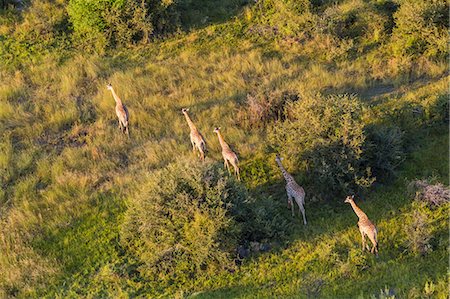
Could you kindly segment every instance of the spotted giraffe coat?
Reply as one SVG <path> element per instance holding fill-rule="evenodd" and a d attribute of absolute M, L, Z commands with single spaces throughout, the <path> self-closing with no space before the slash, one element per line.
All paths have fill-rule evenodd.
<path fill-rule="evenodd" d="M 188 109 L 184 108 L 182 111 L 185 117 L 187 122 L 190 129 L 190 138 L 193 149 L 193 151 L 198 150 L 200 154 L 200 158 L 203 160 L 205 159 L 205 155 L 207 150 L 206 147 L 206 143 L 203 137 L 194 124 L 187 113 Z"/>
<path fill-rule="evenodd" d="M 365 241 L 365 236 L 367 236 L 372 243 L 372 247 L 371 252 L 378 254 L 378 249 L 377 230 L 375 226 L 369 219 L 367 215 L 358 207 L 354 201 L 354 196 L 346 198 L 345 202 L 350 203 L 355 213 L 359 217 L 358 226 L 361 234 L 362 240 L 362 246 L 364 251 L 366 246 Z"/>
<path fill-rule="evenodd" d="M 303 188 L 296 182 L 292 175 L 287 172 L 283 166 L 281 162 L 281 158 L 277 157 L 276 161 L 285 179 L 286 183 L 286 190 L 288 198 L 288 206 L 290 206 L 292 210 L 292 216 L 294 216 L 294 206 L 292 200 L 293 199 L 295 200 L 303 217 L 304 224 L 306 225 L 307 223 L 304 206 L 305 204 L 305 192 Z"/>

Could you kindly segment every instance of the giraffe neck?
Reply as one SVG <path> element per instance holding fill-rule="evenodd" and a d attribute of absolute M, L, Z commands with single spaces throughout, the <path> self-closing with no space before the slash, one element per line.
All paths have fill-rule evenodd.
<path fill-rule="evenodd" d="M 228 145 L 224 140 L 220 132 L 217 132 L 218 137 L 220 145 L 221 145 L 222 149 L 229 149 L 229 146 Z"/>
<path fill-rule="evenodd" d="M 189 127 L 190 127 L 191 130 L 196 130 L 196 127 L 192 121 L 187 113 L 184 113 L 185 117 Z"/>
<path fill-rule="evenodd" d="M 277 163 L 287 183 L 288 182 L 289 182 L 293 180 L 291 175 L 286 171 L 281 162 L 282 161 L 276 160 Z"/>
<path fill-rule="evenodd" d="M 121 100 L 115 92 L 114 89 L 111 89 L 112 94 L 117 104 L 122 104 L 122 101 Z"/>
<path fill-rule="evenodd" d="M 358 217 L 359 219 L 363 218 L 367 218 L 367 215 L 356 205 L 354 201 L 350 201 L 350 203 L 355 213 Z"/>

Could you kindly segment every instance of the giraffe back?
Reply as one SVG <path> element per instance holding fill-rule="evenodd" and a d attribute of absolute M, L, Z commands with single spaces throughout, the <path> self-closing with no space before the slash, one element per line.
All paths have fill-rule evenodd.
<path fill-rule="evenodd" d="M 238 160 L 236 153 L 227 145 L 222 147 L 222 153 L 223 157 L 229 160 L 236 161 Z"/>
<path fill-rule="evenodd" d="M 301 186 L 297 184 L 293 178 L 289 179 L 286 184 L 286 189 L 287 193 L 295 198 L 300 199 L 303 203 L 304 201 L 305 196 L 305 192 L 304 190 Z"/>
<path fill-rule="evenodd" d="M 205 143 L 204 139 L 200 132 L 195 128 L 191 128 L 190 134 L 191 142 L 192 140 L 195 144 L 200 145 Z"/>
<path fill-rule="evenodd" d="M 360 230 L 364 231 L 368 235 L 373 233 L 374 231 L 376 234 L 376 229 L 375 225 L 371 222 L 367 216 L 365 217 L 361 217 L 358 222 L 358 227 L 359 225 Z"/>
<path fill-rule="evenodd" d="M 128 123 L 129 116 L 128 111 L 128 110 L 125 105 L 121 104 L 122 103 L 117 103 L 116 106 L 116 113 L 120 121 L 126 126 Z"/>

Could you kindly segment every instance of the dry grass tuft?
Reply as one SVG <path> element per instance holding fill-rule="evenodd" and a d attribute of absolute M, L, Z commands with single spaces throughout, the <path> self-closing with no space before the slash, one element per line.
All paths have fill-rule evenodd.
<path fill-rule="evenodd" d="M 282 120 L 285 118 L 285 107 L 288 103 L 296 101 L 299 98 L 297 94 L 293 92 L 283 91 L 274 91 L 258 93 L 259 92 L 247 94 L 246 100 L 244 105 L 238 108 L 237 119 L 238 124 L 246 128 L 261 128 L 273 121 Z"/>
<path fill-rule="evenodd" d="M 415 193 L 415 200 L 420 202 L 424 202 L 432 206 L 439 206 L 446 203 L 450 202 L 450 189 L 442 184 L 440 183 L 436 184 L 432 184 L 426 180 L 415 180 L 409 184 L 408 189 L 411 192 Z"/>

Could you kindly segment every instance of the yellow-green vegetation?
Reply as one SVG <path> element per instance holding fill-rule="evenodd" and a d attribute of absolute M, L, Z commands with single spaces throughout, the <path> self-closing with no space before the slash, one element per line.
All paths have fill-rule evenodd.
<path fill-rule="evenodd" d="M 448 1 L 358 0 L 327 1 L 309 0 L 205 0 L 124 1 L 56 0 L 0 1 L 0 298 L 126 298 L 130 297 L 265 298 L 323 297 L 328 298 L 447 298 L 449 198 L 437 205 L 431 204 L 408 188 L 415 179 L 448 189 L 448 21 Z M 283 154 L 286 167 L 306 190 L 307 227 L 287 209 L 284 182 L 274 160 L 276 153 Z M 342 201 L 353 192 L 357 203 L 379 229 L 379 258 L 362 251 L 355 213 Z M 212 130 L 216 125 L 239 156 L 242 182 L 237 181 L 224 171 L 218 140 Z M 204 164 L 192 153 L 188 127 L 180 109 L 190 107 L 190 115 L 207 142 L 208 152 Z M 113 98 L 105 86 L 110 81 L 130 112 L 130 139 L 118 130 Z"/>

